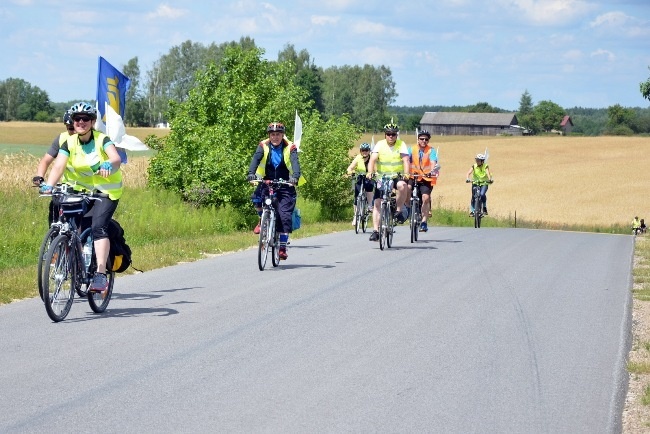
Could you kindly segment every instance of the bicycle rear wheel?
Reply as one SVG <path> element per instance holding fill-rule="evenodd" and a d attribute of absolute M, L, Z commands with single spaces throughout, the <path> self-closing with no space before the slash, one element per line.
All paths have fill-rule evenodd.
<path fill-rule="evenodd" d="M 386 240 L 386 244 L 389 249 L 392 245 L 393 241 L 394 229 L 394 223 L 393 212 L 392 207 L 388 207 L 387 217 Z"/>
<path fill-rule="evenodd" d="M 114 283 L 115 272 L 112 269 L 112 264 L 109 256 L 106 266 L 106 275 L 108 282 L 108 286 L 107 290 L 102 292 L 90 291 L 87 294 L 89 305 L 93 312 L 97 313 L 101 313 L 105 311 L 110 301 L 112 294 Z M 91 263 L 91 270 L 93 267 Z M 96 269 L 95 265 L 94 269 Z"/>
<path fill-rule="evenodd" d="M 46 256 L 43 273 L 43 299 L 48 316 L 55 322 L 63 321 L 70 311 L 74 298 L 74 288 L 76 279 L 75 272 L 75 248 L 67 235 L 59 234 L 51 243 Z"/>
<path fill-rule="evenodd" d="M 270 225 L 270 214 L 268 210 L 265 210 L 262 215 L 260 226 L 260 230 L 258 248 L 258 266 L 260 271 L 263 271 L 265 267 L 267 261 L 267 257 L 270 246 L 270 234 L 271 230 Z"/>
<path fill-rule="evenodd" d="M 77 269 L 76 291 L 80 298 L 83 298 L 87 296 L 88 291 L 92 278 L 96 269 L 96 260 L 93 254 L 89 268 L 84 275 L 81 269 L 86 265 L 81 261 L 77 261 L 79 266 Z M 80 237 L 82 247 L 86 242 L 88 237 L 92 237 L 92 228 L 88 228 L 83 231 Z M 94 252 L 94 246 L 93 249 Z"/>
<path fill-rule="evenodd" d="M 365 221 L 366 213 L 365 211 L 366 207 L 365 192 L 362 188 L 361 193 L 357 198 L 357 201 L 355 215 L 355 232 L 357 235 L 361 229 L 365 233 Z"/>
<path fill-rule="evenodd" d="M 417 211 L 418 205 L 418 201 L 412 198 L 410 202 L 411 212 L 410 220 L 411 244 L 418 240 L 419 226 L 420 222 L 418 210 Z"/>
<path fill-rule="evenodd" d="M 44 268 L 45 258 L 48 252 L 50 246 L 53 240 L 58 236 L 59 232 L 59 228 L 56 226 L 51 226 L 47 232 L 40 246 L 37 267 L 37 282 L 38 286 L 39 294 L 42 300 L 44 300 L 43 291 L 43 281 L 48 278 L 44 274 Z"/>

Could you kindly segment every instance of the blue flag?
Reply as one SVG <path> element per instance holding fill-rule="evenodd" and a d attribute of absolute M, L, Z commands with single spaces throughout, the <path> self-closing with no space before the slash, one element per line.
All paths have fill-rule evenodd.
<path fill-rule="evenodd" d="M 130 86 L 130 79 L 100 56 L 99 58 L 97 86 L 97 98 L 98 108 L 102 120 L 105 120 L 105 103 L 108 103 L 124 120 L 126 94 Z M 118 152 L 123 162 L 126 163 L 127 159 L 126 151 L 118 147 Z"/>

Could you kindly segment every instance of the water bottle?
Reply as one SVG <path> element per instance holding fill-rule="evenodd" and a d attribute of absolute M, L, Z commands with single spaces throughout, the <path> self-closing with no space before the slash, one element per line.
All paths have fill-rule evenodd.
<path fill-rule="evenodd" d="M 88 270 L 89 267 L 91 262 L 92 256 L 92 241 L 91 237 L 88 237 L 88 238 L 82 249 L 83 260 L 84 260 L 85 269 Z"/>

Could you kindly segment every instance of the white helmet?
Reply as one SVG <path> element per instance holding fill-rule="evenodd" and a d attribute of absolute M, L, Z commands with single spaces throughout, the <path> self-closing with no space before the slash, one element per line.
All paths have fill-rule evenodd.
<path fill-rule="evenodd" d="M 486 158 L 484 154 L 480 154 L 480 153 L 476 155 L 475 159 L 485 161 Z"/>

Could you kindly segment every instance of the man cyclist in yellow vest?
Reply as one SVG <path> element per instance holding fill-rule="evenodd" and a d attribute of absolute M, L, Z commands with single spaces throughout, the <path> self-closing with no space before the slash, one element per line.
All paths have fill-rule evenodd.
<path fill-rule="evenodd" d="M 431 208 L 431 193 L 437 181 L 438 172 L 440 168 L 436 150 L 429 146 L 429 141 L 431 137 L 430 132 L 423 130 L 418 132 L 418 144 L 409 148 L 409 157 L 411 173 L 413 177 L 409 182 L 409 197 L 412 193 L 413 185 L 418 182 L 418 190 L 420 197 L 422 219 L 419 232 L 428 232 L 428 222 L 429 212 Z"/>
<path fill-rule="evenodd" d="M 484 163 L 487 157 L 483 154 L 477 154 L 475 158 L 475 164 L 473 164 L 466 175 L 466 182 L 479 185 L 481 189 L 480 190 L 483 212 L 484 215 L 488 215 L 488 211 L 486 205 L 487 200 L 486 195 L 488 189 L 488 185 L 494 181 L 488 165 Z M 470 216 L 474 216 L 473 192 L 470 202 Z"/>
<path fill-rule="evenodd" d="M 638 217 L 639 216 L 635 216 L 632 222 L 632 231 L 633 231 L 635 235 L 640 232 L 641 232 L 641 223 Z"/>
<path fill-rule="evenodd" d="M 392 177 L 394 181 L 394 187 L 397 191 L 395 217 L 398 223 L 403 223 L 406 219 L 402 211 L 408 192 L 406 181 L 409 177 L 410 170 L 407 146 L 401 139 L 396 138 L 400 128 L 395 124 L 391 123 L 384 126 L 385 139 L 377 142 L 372 151 L 369 164 L 367 176 L 370 180 L 375 172 L 380 176 L 386 175 Z M 378 231 L 380 219 L 381 191 L 376 188 L 374 196 L 373 219 L 373 232 L 370 236 L 370 241 L 379 241 L 379 235 Z M 398 176 L 401 172 L 403 175 L 403 180 Z"/>
<path fill-rule="evenodd" d="M 106 270 L 110 246 L 108 226 L 123 192 L 122 173 L 120 169 L 121 160 L 114 144 L 107 135 L 93 129 L 98 115 L 94 107 L 84 102 L 78 102 L 69 109 L 75 133 L 61 144 L 46 184 L 41 186 L 41 193 L 49 193 L 64 173 L 68 184 L 77 190 L 83 189 L 101 192 L 101 200 L 92 201 L 92 232 L 97 265 L 97 271 L 89 287 L 90 291 L 102 292 L 108 289 Z"/>
<path fill-rule="evenodd" d="M 45 182 L 44 178 L 49 167 L 58 155 L 60 145 L 67 140 L 70 135 L 74 134 L 74 128 L 71 116 L 70 111 L 66 110 L 63 117 L 63 122 L 66 128 L 66 131 L 61 133 L 55 137 L 49 148 L 39 162 L 37 169 L 37 175 L 32 178 L 32 183 L 38 187 Z M 50 201 L 49 210 L 48 225 L 58 218 L 58 206 L 55 206 L 54 201 Z"/>
<path fill-rule="evenodd" d="M 295 187 L 298 183 L 301 173 L 297 149 L 295 145 L 284 137 L 285 133 L 285 126 L 277 121 L 269 124 L 267 128 L 268 138 L 261 141 L 251 161 L 248 172 L 247 181 L 253 181 L 259 177 L 266 180 L 275 180 L 282 179 L 294 185 L 292 186 L 284 185 L 276 191 L 278 202 L 278 210 L 277 229 L 280 235 L 279 259 L 284 260 L 288 259 L 287 245 L 292 228 L 292 216 L 296 202 L 296 191 Z M 262 199 L 268 191 L 268 186 L 260 182 L 251 197 L 251 199 L 260 217 L 262 213 Z M 254 232 L 259 233 L 258 226 Z"/>
<path fill-rule="evenodd" d="M 360 175 L 361 174 L 368 174 L 368 166 L 370 158 L 371 145 L 367 143 L 362 143 L 359 149 L 359 153 L 353 160 L 348 167 L 346 172 L 350 176 L 354 174 Z M 364 187 L 369 205 L 371 207 L 374 189 L 374 182 L 370 179 L 364 178 L 362 182 L 356 182 L 354 188 L 354 202 L 353 206 L 354 210 L 352 225 L 356 226 L 357 200 L 360 189 Z"/>

